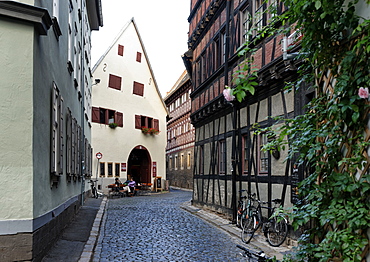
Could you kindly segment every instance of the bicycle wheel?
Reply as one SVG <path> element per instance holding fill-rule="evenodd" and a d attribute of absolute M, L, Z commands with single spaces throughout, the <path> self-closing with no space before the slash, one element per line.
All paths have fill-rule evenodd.
<path fill-rule="evenodd" d="M 241 238 L 244 243 L 249 243 L 251 239 L 252 239 L 255 232 L 258 228 L 257 219 L 256 215 L 252 215 L 247 218 L 245 218 L 243 227 L 241 235 Z"/>
<path fill-rule="evenodd" d="M 267 239 L 270 245 L 276 247 L 280 246 L 285 240 L 287 236 L 288 232 L 287 220 L 286 220 L 284 216 L 280 215 L 278 215 L 270 220 L 270 227 L 268 228 L 267 235 Z"/>
<path fill-rule="evenodd" d="M 251 207 L 249 207 L 244 210 L 243 211 L 241 215 L 240 222 L 239 221 L 240 225 L 240 228 L 243 228 L 245 223 L 249 218 L 250 217 L 253 215 L 253 212 Z"/>

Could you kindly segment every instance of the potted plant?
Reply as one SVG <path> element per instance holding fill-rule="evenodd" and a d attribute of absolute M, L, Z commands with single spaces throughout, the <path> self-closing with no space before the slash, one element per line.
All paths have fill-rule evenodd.
<path fill-rule="evenodd" d="M 150 129 L 144 126 L 141 128 L 143 134 L 148 134 Z"/>
<path fill-rule="evenodd" d="M 115 129 L 118 125 L 119 124 L 112 122 L 114 123 L 110 123 L 109 126 L 110 128 Z"/>
<path fill-rule="evenodd" d="M 154 128 L 150 128 L 149 131 L 149 133 L 153 135 L 157 135 L 160 131 Z"/>

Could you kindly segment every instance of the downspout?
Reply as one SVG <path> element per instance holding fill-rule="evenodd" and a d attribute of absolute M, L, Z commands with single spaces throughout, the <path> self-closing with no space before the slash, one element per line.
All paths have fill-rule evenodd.
<path fill-rule="evenodd" d="M 233 109 L 232 122 L 233 127 L 232 134 L 232 160 L 231 158 L 232 164 L 232 197 L 231 201 L 232 215 L 232 222 L 236 224 L 236 209 L 237 205 L 236 201 L 236 124 L 237 114 L 236 101 L 232 102 Z M 225 85 L 229 85 L 229 64 L 228 62 L 230 50 L 230 23 L 232 20 L 232 16 L 231 9 L 233 5 L 233 0 L 227 0 L 226 7 L 226 19 L 227 17 L 226 24 L 225 33 L 226 37 L 225 50 L 225 56 L 224 73 Z"/>
<path fill-rule="evenodd" d="M 84 55 L 85 51 L 84 46 L 85 46 L 84 39 L 84 4 L 83 6 L 84 0 L 81 0 L 81 55 L 81 67 L 82 65 L 81 72 L 81 106 L 81 139 L 80 143 L 81 161 L 81 174 L 82 178 L 81 185 L 81 207 L 84 203 L 85 181 L 85 160 L 84 162 L 85 156 L 85 127 L 84 110 L 85 102 L 84 104 L 85 94 L 85 86 L 84 67 L 85 69 L 84 60 Z"/>

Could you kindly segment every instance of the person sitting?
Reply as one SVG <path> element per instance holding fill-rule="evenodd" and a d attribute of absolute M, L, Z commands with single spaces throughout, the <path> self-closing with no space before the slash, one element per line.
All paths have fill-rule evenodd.
<path fill-rule="evenodd" d="M 118 179 L 120 178 L 115 178 L 115 186 L 114 190 L 117 192 L 119 192 L 121 184 L 122 184 L 120 180 Z"/>

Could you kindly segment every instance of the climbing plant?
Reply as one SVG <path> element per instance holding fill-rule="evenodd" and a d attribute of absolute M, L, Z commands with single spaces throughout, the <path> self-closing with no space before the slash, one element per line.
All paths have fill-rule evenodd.
<path fill-rule="evenodd" d="M 291 119 L 285 119 L 285 124 L 278 128 L 269 128 L 276 131 L 276 139 L 270 149 L 288 145 L 288 157 L 307 170 L 307 177 L 300 183 L 298 191 L 301 202 L 291 210 L 291 217 L 294 228 L 303 230 L 294 257 L 286 256 L 283 261 L 364 261 L 369 249 L 369 237 L 367 233 L 370 223 L 370 157 L 369 98 L 370 78 L 370 20 L 356 16 L 356 6 L 359 0 L 318 0 L 314 1 L 298 0 L 284 0 L 284 5 L 289 8 L 280 16 L 276 18 L 285 26 L 289 25 L 288 31 L 301 30 L 302 34 L 301 47 L 299 57 L 303 62 L 299 70 L 300 76 L 296 83 L 291 83 L 294 92 L 302 81 L 312 84 L 316 96 L 306 107 L 306 113 Z M 243 98 L 248 94 L 241 95 L 243 89 L 239 82 L 234 87 L 234 92 Z M 269 34 L 278 33 L 269 27 Z M 361 1 L 365 6 L 369 5 L 370 1 Z M 251 81 L 247 77 L 245 81 Z M 269 150 L 268 144 L 265 150 Z"/>

